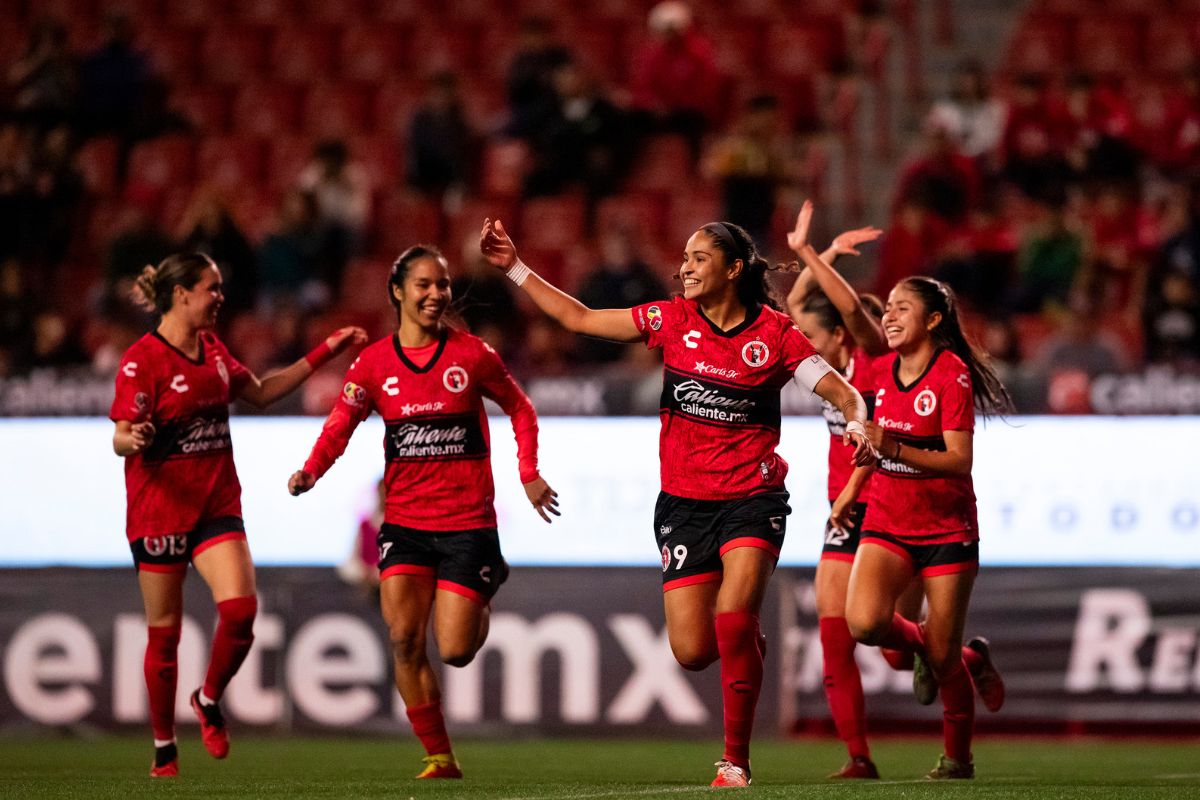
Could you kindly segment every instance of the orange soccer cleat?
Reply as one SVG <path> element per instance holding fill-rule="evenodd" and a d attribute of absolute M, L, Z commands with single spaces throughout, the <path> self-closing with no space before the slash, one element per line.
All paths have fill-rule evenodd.
<path fill-rule="evenodd" d="M 424 757 L 423 761 L 426 765 L 420 773 L 414 777 L 418 779 L 463 779 L 463 774 L 460 766 L 452 753 L 443 753 Z"/>
<path fill-rule="evenodd" d="M 710 786 L 714 787 L 731 788 L 750 786 L 751 781 L 750 771 L 748 767 L 743 768 L 727 760 L 722 760 L 715 763 L 717 774 Z"/>

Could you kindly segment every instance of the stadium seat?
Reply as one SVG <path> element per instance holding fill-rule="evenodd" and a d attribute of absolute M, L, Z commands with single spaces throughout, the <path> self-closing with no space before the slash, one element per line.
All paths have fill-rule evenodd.
<path fill-rule="evenodd" d="M 178 28 L 147 28 L 139 29 L 138 43 L 148 55 L 153 69 L 173 86 L 189 85 L 196 79 L 198 42 L 193 32 Z"/>
<path fill-rule="evenodd" d="M 627 193 L 606 198 L 598 203 L 596 211 L 595 229 L 599 231 L 622 228 L 635 232 L 641 242 L 660 242 L 668 236 L 666 200 L 660 195 L 649 193 Z"/>
<path fill-rule="evenodd" d="M 298 0 L 302 16 L 310 22 L 333 25 L 343 25 L 356 22 L 369 22 L 372 14 L 370 0 L 338 0 L 334 3 L 327 0 Z"/>
<path fill-rule="evenodd" d="M 1171 16 L 1155 15 L 1149 22 L 1146 31 L 1144 50 L 1146 58 L 1145 64 L 1149 72 L 1167 75 L 1172 75 L 1189 68 L 1194 64 L 1197 46 L 1197 33 L 1200 28 L 1197 18 L 1186 15 L 1175 15 Z"/>
<path fill-rule="evenodd" d="M 416 24 L 425 16 L 426 12 L 423 0 L 378 0 L 373 17 L 380 22 Z"/>
<path fill-rule="evenodd" d="M 516 197 L 521 191 L 529 163 L 529 153 L 524 142 L 514 139 L 493 139 L 485 144 L 482 162 L 482 185 L 485 196 Z"/>
<path fill-rule="evenodd" d="M 472 23 L 462 23 L 454 25 L 426 23 L 414 29 L 411 50 L 420 56 L 412 59 L 413 64 L 420 69 L 422 76 L 441 70 L 449 70 L 459 74 L 473 72 L 480 66 L 480 26 Z"/>
<path fill-rule="evenodd" d="M 762 73 L 763 67 L 765 37 L 763 25 L 756 21 L 736 21 L 723 26 L 720 36 L 714 38 L 713 42 L 717 64 L 722 74 L 743 82 Z"/>
<path fill-rule="evenodd" d="M 85 185 L 90 193 L 104 197 L 112 195 L 116 188 L 118 145 L 115 137 L 99 137 L 88 140 L 80 149 L 76 157 L 76 164 L 82 176 Z"/>
<path fill-rule="evenodd" d="M 1059 73 L 1073 58 L 1073 20 L 1055 15 L 1034 15 L 1026 18 L 1019 26 L 1011 41 L 1007 62 L 1008 70 L 1017 73 Z"/>
<path fill-rule="evenodd" d="M 789 25 L 773 25 L 769 27 L 766 45 L 768 68 L 774 75 L 789 78 L 811 76 L 829 71 L 833 66 L 840 44 L 839 37 L 844 37 L 842 26 L 835 20 L 817 20 Z"/>
<path fill-rule="evenodd" d="M 402 160 L 400 156 L 400 143 L 398 138 L 389 133 L 363 134 L 349 137 L 347 142 L 352 159 L 362 163 L 370 174 L 376 191 L 391 191 L 402 183 Z"/>
<path fill-rule="evenodd" d="M 276 79 L 288 82 L 306 84 L 328 79 L 334 73 L 335 31 L 330 28 L 306 25 L 276 28 L 271 35 L 270 54 L 269 58 L 271 75 Z"/>
<path fill-rule="evenodd" d="M 585 234 L 585 205 L 582 197 L 572 194 L 555 197 L 541 197 L 528 200 L 522 205 L 519 230 L 521 246 L 536 250 L 564 252 L 581 240 Z"/>
<path fill-rule="evenodd" d="M 169 136 L 140 143 L 133 148 L 130 159 L 128 177 L 130 182 L 161 188 L 190 185 L 193 173 L 194 141 L 188 136 Z"/>
<path fill-rule="evenodd" d="M 672 191 L 681 187 L 692 173 L 692 161 L 688 143 L 681 135 L 657 135 L 647 141 L 629 180 L 629 187 L 634 190 L 647 191 Z"/>
<path fill-rule="evenodd" d="M 213 26 L 203 35 L 201 73 L 210 82 L 222 84 L 243 84 L 254 79 L 262 74 L 265 61 L 265 42 L 260 32 L 249 27 Z"/>
<path fill-rule="evenodd" d="M 367 90 L 358 84 L 343 82 L 318 84 L 310 89 L 304 104 L 303 123 L 305 131 L 319 137 L 345 137 L 369 130 L 370 108 L 371 99 Z"/>
<path fill-rule="evenodd" d="M 233 135 L 208 137 L 201 142 L 197 156 L 197 182 L 214 185 L 227 189 L 242 189 L 249 190 L 263 181 L 264 153 L 263 142 L 257 138 Z"/>
<path fill-rule="evenodd" d="M 1079 66 L 1090 73 L 1103 75 L 1120 74 L 1130 74 L 1137 71 L 1143 62 L 1142 45 L 1146 22 L 1141 16 L 1125 15 L 1109 15 L 1105 17 L 1081 19 L 1076 29 L 1075 51 Z"/>
<path fill-rule="evenodd" d="M 180 113 L 201 133 L 205 135 L 223 134 L 228 130 L 230 114 L 230 105 L 227 92 L 219 88 L 208 86 L 192 86 L 173 89 L 169 105 L 172 109 Z"/>
<path fill-rule="evenodd" d="M 233 4 L 233 9 L 239 21 L 249 24 L 270 27 L 276 27 L 284 25 L 295 20 L 298 15 L 298 10 L 296 0 L 239 0 Z"/>
<path fill-rule="evenodd" d="M 231 5 L 230 0 L 163 0 L 163 19 L 170 21 L 170 25 L 192 29 L 206 29 L 226 18 Z"/>
<path fill-rule="evenodd" d="M 374 83 L 381 83 L 395 76 L 406 63 L 405 34 L 401 26 L 372 24 L 349 27 L 342 32 L 339 45 L 342 79 Z"/>
<path fill-rule="evenodd" d="M 665 238 L 669 242 L 684 242 L 702 225 L 721 218 L 721 202 L 715 189 L 697 189 L 675 195 L 670 202 L 667 230 Z"/>
<path fill-rule="evenodd" d="M 312 159 L 315 141 L 312 136 L 304 134 L 273 137 L 267 140 L 267 183 L 276 190 L 287 191 L 295 187 L 302 171 Z"/>
<path fill-rule="evenodd" d="M 393 258 L 409 246 L 421 242 L 435 243 L 441 240 L 441 212 L 436 202 L 412 191 L 400 190 L 387 194 L 381 203 L 378 218 L 377 250 Z"/>
<path fill-rule="evenodd" d="M 279 203 L 277 196 L 267 189 L 253 189 L 246 191 L 240 191 L 231 195 L 231 214 L 241 230 L 254 246 L 259 244 L 277 228 L 277 210 Z"/>
<path fill-rule="evenodd" d="M 299 95 L 296 89 L 271 83 L 249 84 L 239 90 L 233 104 L 231 127 L 235 132 L 265 136 L 276 136 L 286 134 L 296 130 L 299 117 Z"/>

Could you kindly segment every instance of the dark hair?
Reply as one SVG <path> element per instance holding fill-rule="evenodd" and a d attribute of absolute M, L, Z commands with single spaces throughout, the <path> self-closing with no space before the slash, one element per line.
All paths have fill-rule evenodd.
<path fill-rule="evenodd" d="M 1014 408 L 1012 398 L 992 367 L 989 358 L 968 339 L 962 328 L 958 313 L 958 304 L 952 289 L 945 283 L 926 276 L 914 276 L 902 280 L 898 285 L 910 290 L 920 298 L 927 314 L 940 313 L 942 318 L 938 325 L 929 332 L 937 347 L 948 349 L 964 361 L 970 374 L 975 402 L 985 417 L 1010 412 Z"/>
<path fill-rule="evenodd" d="M 764 305 L 779 311 L 783 310 L 781 304 L 766 281 L 766 273 L 773 268 L 760 253 L 749 233 L 742 227 L 730 222 L 711 222 L 700 228 L 724 255 L 729 266 L 737 259 L 743 260 L 743 269 L 735 281 L 737 296 L 740 302 L 748 309 L 758 305 Z"/>
<path fill-rule="evenodd" d="M 884 314 L 884 304 L 879 297 L 872 293 L 868 293 L 864 292 L 859 295 L 860 302 L 866 310 L 878 320 L 881 320 Z"/>
<path fill-rule="evenodd" d="M 802 306 L 802 312 L 814 315 L 818 324 L 823 330 L 831 332 L 840 326 L 845 327 L 844 322 L 839 312 L 827 295 L 821 289 L 814 289 L 805 296 Z"/>
<path fill-rule="evenodd" d="M 173 302 L 173 288 L 178 285 L 189 291 L 199 282 L 206 270 L 216 266 L 212 259 L 203 253 L 176 253 L 167 257 L 156 267 L 147 265 L 136 279 L 135 300 L 138 304 L 161 315 L 169 311 Z"/>

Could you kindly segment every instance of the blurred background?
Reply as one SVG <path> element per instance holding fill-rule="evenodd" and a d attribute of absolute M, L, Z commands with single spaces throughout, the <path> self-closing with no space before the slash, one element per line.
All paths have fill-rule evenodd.
<path fill-rule="evenodd" d="M 294 361 L 336 326 L 355 323 L 382 337 L 396 324 L 384 290 L 388 265 L 404 247 L 437 243 L 449 257 L 460 316 L 502 354 L 543 415 L 546 475 L 575 491 L 578 533 L 562 547 L 502 503 L 517 490 L 502 419 L 493 423 L 503 531 L 513 531 L 514 580 L 501 596 L 489 657 L 447 679 L 451 725 L 626 730 L 720 727 L 713 676 L 677 676 L 697 694 L 660 695 L 636 681 L 677 669 L 654 645 L 661 619 L 648 521 L 655 487 L 654 428 L 657 408 L 660 367 L 655 352 L 568 337 L 477 256 L 482 219 L 502 218 L 531 267 L 593 306 L 628 306 L 668 295 L 685 240 L 702 223 L 721 218 L 745 225 L 774 260 L 788 260 L 784 238 L 804 197 L 815 200 L 817 246 L 850 227 L 881 226 L 882 241 L 837 264 L 861 290 L 883 294 L 903 276 L 928 273 L 950 282 L 964 302 L 966 322 L 1015 394 L 1020 415 L 981 434 L 979 490 L 987 570 L 972 611 L 1010 672 L 1011 716 L 982 723 L 1061 732 L 1100 729 L 1197 730 L 1200 710 L 1195 579 L 1200 553 L 1194 464 L 1200 393 L 1200 3 L 1193 0 L 697 0 L 654 4 L 645 0 L 6 0 L 0 13 L 0 379 L 0 470 L 13 499 L 0 513 L 6 687 L 0 695 L 0 727 L 141 724 L 139 622 L 119 528 L 123 504 L 119 464 L 106 452 L 113 376 L 120 354 L 152 324 L 128 299 L 134 275 L 180 248 L 205 251 L 221 266 L 227 287 L 220 332 L 234 354 L 259 373 Z M 229 700 L 234 719 L 280 729 L 396 726 L 380 627 L 367 598 L 328 569 L 352 551 L 356 525 L 370 519 L 379 461 L 374 431 L 306 507 L 272 499 L 320 427 L 310 420 L 234 420 L 249 523 L 263 569 L 259 645 Z M 826 731 L 810 580 L 823 510 L 823 428 L 816 417 L 796 416 L 785 429 L 793 471 L 794 535 L 767 614 L 781 642 L 764 718 L 781 729 Z M 898 726 L 937 723 L 869 653 L 863 656 L 873 707 Z M 323 416 L 339 390 L 346 356 L 271 412 Z M 340 664 L 336 692 L 311 675 L 324 657 Z M 205 626 L 212 613 L 197 583 L 189 606 Z M 184 637 L 184 659 L 199 660 L 200 627 Z M 798 416 L 815 410 L 804 397 L 786 404 Z"/>

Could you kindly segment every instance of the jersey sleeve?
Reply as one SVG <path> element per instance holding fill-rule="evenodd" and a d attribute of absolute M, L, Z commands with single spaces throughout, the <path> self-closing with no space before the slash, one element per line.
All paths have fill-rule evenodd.
<path fill-rule="evenodd" d="M 941 390 L 939 400 L 939 407 L 941 411 L 942 430 L 973 432 L 975 419 L 973 387 L 970 375 L 964 368 L 962 372 L 952 376 L 946 381 Z"/>
<path fill-rule="evenodd" d="M 230 401 L 239 397 L 251 380 L 251 372 L 229 352 L 228 347 L 220 340 L 212 335 L 211 342 L 214 349 L 226 366 L 228 379 Z"/>
<path fill-rule="evenodd" d="M 109 416 L 112 421 L 140 422 L 150 418 L 156 399 L 155 385 L 151 362 L 133 350 L 126 352 L 119 365 L 116 376 L 115 393 Z"/>
<path fill-rule="evenodd" d="M 489 345 L 481 342 L 481 352 L 478 366 L 482 393 L 497 402 L 510 418 L 516 440 L 520 480 L 525 484 L 538 478 L 538 423 L 535 409 L 531 401 L 512 377 L 498 355 Z"/>
<path fill-rule="evenodd" d="M 372 404 L 365 385 L 368 371 L 359 359 L 355 361 L 347 372 L 342 392 L 328 416 L 316 443 L 302 468 L 319 480 L 344 452 L 355 429 L 370 414 Z"/>
<path fill-rule="evenodd" d="M 785 369 L 793 375 L 793 380 L 803 389 L 811 395 L 820 380 L 833 369 L 816 351 L 812 344 L 795 325 L 788 324 L 784 329 L 781 342 L 782 352 L 782 362 Z"/>
<path fill-rule="evenodd" d="M 633 321 L 647 347 L 652 349 L 661 348 L 671 324 L 679 312 L 675 302 L 656 301 L 636 306 L 630 309 Z"/>

